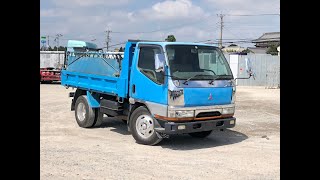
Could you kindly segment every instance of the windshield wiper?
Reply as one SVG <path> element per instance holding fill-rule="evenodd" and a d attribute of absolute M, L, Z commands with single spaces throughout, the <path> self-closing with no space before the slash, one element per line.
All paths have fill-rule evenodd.
<path fill-rule="evenodd" d="M 225 75 L 219 75 L 215 78 L 212 79 L 209 83 L 211 86 L 212 84 L 215 80 L 224 79 L 233 79 L 231 78 L 227 78 L 224 76 L 228 76 L 228 77 L 231 75 L 227 75 L 223 74 Z"/>
<path fill-rule="evenodd" d="M 186 81 L 182 83 L 186 85 L 187 82 L 192 79 L 198 76 L 213 76 L 211 75 L 199 74 L 195 74 L 197 75 L 192 76 L 189 78 L 185 80 Z"/>

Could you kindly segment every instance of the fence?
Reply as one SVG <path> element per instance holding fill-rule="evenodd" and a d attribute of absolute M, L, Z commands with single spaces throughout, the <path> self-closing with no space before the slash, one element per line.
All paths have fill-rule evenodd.
<path fill-rule="evenodd" d="M 224 54 L 227 60 L 235 77 L 248 77 L 248 76 L 245 70 L 246 64 L 245 57 L 251 60 L 252 65 L 255 75 L 255 79 L 252 78 L 248 79 L 237 79 L 237 85 L 242 86 L 264 86 L 267 88 L 280 88 L 280 56 L 273 56 L 269 54 L 255 54 L 249 53 L 251 54 L 244 55 L 228 54 Z"/>

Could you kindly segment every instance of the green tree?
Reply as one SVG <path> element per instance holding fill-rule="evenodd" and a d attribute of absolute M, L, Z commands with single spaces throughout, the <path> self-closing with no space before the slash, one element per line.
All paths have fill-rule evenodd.
<path fill-rule="evenodd" d="M 244 50 L 240 53 L 254 53 L 254 52 L 247 48 L 247 49 Z"/>
<path fill-rule="evenodd" d="M 233 44 L 231 44 L 227 47 L 235 47 L 239 45 Z"/>
<path fill-rule="evenodd" d="M 65 51 L 66 49 L 66 47 L 60 46 L 59 45 L 58 51 Z"/>
<path fill-rule="evenodd" d="M 267 54 L 276 55 L 278 54 L 277 47 L 281 44 L 279 43 L 274 43 L 270 44 L 270 45 L 267 51 L 266 52 Z"/>
<path fill-rule="evenodd" d="M 124 49 L 121 47 L 120 46 L 119 52 L 124 52 Z"/>
<path fill-rule="evenodd" d="M 165 41 L 170 42 L 176 42 L 176 39 L 174 35 L 168 35 L 166 39 L 165 40 Z"/>

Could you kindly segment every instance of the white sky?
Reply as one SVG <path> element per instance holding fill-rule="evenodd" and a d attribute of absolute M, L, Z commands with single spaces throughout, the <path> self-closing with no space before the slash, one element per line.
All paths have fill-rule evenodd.
<path fill-rule="evenodd" d="M 71 39 L 78 40 L 94 41 L 100 47 L 105 47 L 106 30 L 109 29 L 112 31 L 110 35 L 111 39 L 110 45 L 121 43 L 129 39 L 164 40 L 170 34 L 175 35 L 177 41 L 189 41 L 193 42 L 210 40 L 216 43 L 219 38 L 220 29 L 218 13 L 227 14 L 224 18 L 223 38 L 226 46 L 233 42 L 244 47 L 253 46 L 251 43 L 237 42 L 244 39 L 246 41 L 258 38 L 265 32 L 280 32 L 280 15 L 260 15 L 263 14 L 280 14 L 280 0 L 164 0 L 160 1 L 152 0 L 41 0 L 40 17 L 40 31 L 42 36 L 50 35 L 50 46 L 55 46 L 54 37 L 57 33 L 63 35 L 60 39 L 60 45 L 66 46 L 67 40 Z M 231 15 L 259 15 L 257 16 L 229 16 Z"/>

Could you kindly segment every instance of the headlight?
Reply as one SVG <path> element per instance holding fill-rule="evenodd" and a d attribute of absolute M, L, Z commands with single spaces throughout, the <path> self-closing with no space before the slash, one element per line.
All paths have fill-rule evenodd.
<path fill-rule="evenodd" d="M 180 117 L 194 117 L 194 111 L 193 110 L 191 111 L 175 111 L 175 116 L 179 118 Z"/>
<path fill-rule="evenodd" d="M 234 114 L 235 110 L 235 108 L 233 107 L 229 107 L 231 108 L 223 108 L 222 113 L 223 114 Z"/>
<path fill-rule="evenodd" d="M 177 111 L 169 111 L 168 113 L 169 117 L 183 118 L 184 117 L 194 117 L 194 111 L 192 110 L 179 110 Z"/>

